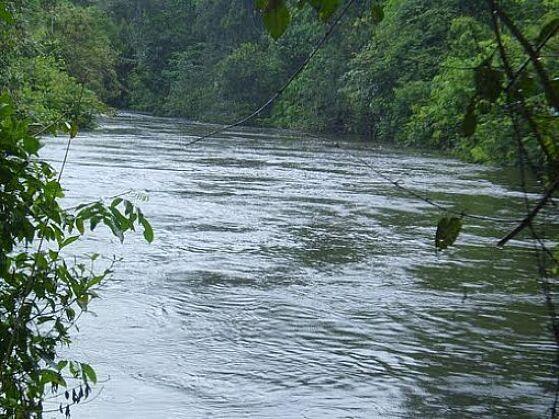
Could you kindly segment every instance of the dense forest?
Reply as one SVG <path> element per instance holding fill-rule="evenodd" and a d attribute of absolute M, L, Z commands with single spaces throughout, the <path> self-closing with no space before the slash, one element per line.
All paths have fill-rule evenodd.
<path fill-rule="evenodd" d="M 230 122 L 249 113 L 263 103 L 284 83 L 307 56 L 328 27 L 311 8 L 294 8 L 288 30 L 276 41 L 265 30 L 259 12 L 252 0 L 146 0 L 131 2 L 124 0 L 24 0 L 11 3 L 17 25 L 17 37 L 7 34 L 5 27 L 0 37 L 0 86 L 13 94 L 19 109 L 42 123 L 55 120 L 74 106 L 82 83 L 86 86 L 81 99 L 82 124 L 91 124 L 94 115 L 112 108 L 123 108 L 208 122 Z M 493 33 L 486 3 L 460 0 L 389 0 L 382 9 L 374 7 L 374 2 L 356 2 L 333 36 L 283 94 L 252 123 L 320 132 L 353 133 L 368 140 L 445 150 L 464 159 L 480 162 L 514 162 L 516 150 L 511 127 L 501 106 L 487 101 L 481 104 L 475 135 L 462 136 L 462 120 L 475 92 L 474 69 L 494 54 Z M 507 1 L 506 10 L 531 39 L 536 39 L 544 23 L 556 17 L 559 4 L 552 0 Z M 546 44 L 542 56 L 552 74 L 559 72 L 559 43 L 556 36 Z M 534 88 L 534 77 L 527 73 L 522 82 L 529 101 L 536 108 L 544 100 L 542 92 Z M 505 34 L 505 44 L 518 53 L 510 58 L 515 65 L 525 59 L 521 49 Z M 532 146 L 533 160 L 542 161 L 537 148 Z"/>

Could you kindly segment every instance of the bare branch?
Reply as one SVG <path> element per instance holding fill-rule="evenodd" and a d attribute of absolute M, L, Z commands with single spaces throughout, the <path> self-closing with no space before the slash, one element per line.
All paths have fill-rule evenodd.
<path fill-rule="evenodd" d="M 554 182 L 548 189 L 538 203 L 522 221 L 522 222 L 505 237 L 498 242 L 497 246 L 502 247 L 506 245 L 506 243 L 518 235 L 522 231 L 526 228 L 531 225 L 533 220 L 551 199 L 553 194 L 559 187 L 559 176 Z"/>

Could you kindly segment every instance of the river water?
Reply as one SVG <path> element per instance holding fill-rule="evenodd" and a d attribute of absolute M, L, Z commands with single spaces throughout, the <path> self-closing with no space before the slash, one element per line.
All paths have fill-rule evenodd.
<path fill-rule="evenodd" d="M 509 172 L 425 154 L 402 152 L 340 139 L 339 149 L 332 142 L 278 130 L 240 129 L 186 148 L 185 143 L 211 127 L 178 120 L 124 113 L 116 118 L 103 120 L 99 130 L 81 135 L 73 143 L 63 180 L 67 206 L 132 190 L 129 198 L 138 203 L 155 228 L 156 240 L 148 246 L 139 234 L 129 234 L 123 245 L 100 229 L 78 245 L 79 252 L 121 257 L 112 279 L 100 289 L 101 298 L 91 304 L 92 314 L 83 317 L 70 355 L 95 366 L 101 382 L 92 401 L 73 409 L 74 418 L 238 418 L 505 417 L 543 417 L 553 398 L 552 344 L 529 242 L 519 240 L 503 251 L 493 245 L 513 225 L 503 222 L 468 220 L 456 246 L 442 253 L 434 252 L 433 235 L 440 211 L 394 188 L 346 153 L 346 149 L 411 189 L 460 211 L 509 219 L 522 218 L 523 197 Z M 63 158 L 65 138 L 48 139 L 42 156 L 57 161 Z"/>

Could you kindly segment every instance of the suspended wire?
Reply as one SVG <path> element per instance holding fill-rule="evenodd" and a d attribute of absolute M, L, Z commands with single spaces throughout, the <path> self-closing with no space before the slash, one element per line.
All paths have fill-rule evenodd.
<path fill-rule="evenodd" d="M 437 209 L 452 215 L 463 218 L 468 218 L 476 220 L 490 221 L 516 224 L 520 221 L 516 219 L 501 218 L 472 214 L 462 211 L 458 211 L 437 202 L 413 190 L 402 185 L 401 181 L 392 178 L 381 171 L 368 161 L 348 150 L 344 150 L 343 153 L 365 166 L 375 173 L 375 174 L 405 193 L 418 199 Z M 324 139 L 331 141 L 333 140 L 324 136 L 314 134 L 306 133 L 304 134 L 315 138 Z"/>
<path fill-rule="evenodd" d="M 187 147 L 194 144 L 224 132 L 231 128 L 242 125 L 257 116 L 280 97 L 283 93 L 307 66 L 313 58 L 321 49 L 334 32 L 338 25 L 356 0 L 349 0 L 347 3 L 326 31 L 322 37 L 305 60 L 281 87 L 262 105 L 250 114 L 233 123 L 216 129 L 209 133 L 199 137 L 183 145 Z"/>
<path fill-rule="evenodd" d="M 420 200 L 437 209 L 452 215 L 477 220 L 516 224 L 520 223 L 522 220 L 518 219 L 493 217 L 473 214 L 462 211 L 455 210 L 447 206 L 441 204 L 403 185 L 403 180 L 396 180 L 388 176 L 368 161 L 361 157 L 346 150 L 342 152 L 352 159 L 358 162 L 372 171 L 384 181 L 380 183 L 390 184 L 409 195 Z M 72 164 L 88 167 L 97 167 L 126 169 L 144 171 L 153 171 L 179 173 L 184 172 L 192 173 L 192 169 L 147 166 L 138 166 L 118 164 L 107 164 L 92 162 L 74 161 Z M 132 192 L 131 190 L 114 196 L 103 199 L 111 199 L 126 195 Z M 38 161 L 53 163 L 61 162 L 61 160 L 51 159 L 43 159 Z M 144 192 L 154 193 L 169 192 L 169 191 L 149 189 Z M 318 138 L 327 139 L 326 137 L 305 133 L 301 133 L 301 135 L 307 135 L 311 137 Z M 423 182 L 427 185 L 431 182 Z M 75 209 L 75 207 L 71 207 L 67 209 Z M 414 183 L 419 183 L 415 180 Z"/>
<path fill-rule="evenodd" d="M 218 128 L 207 134 L 198 137 L 188 142 L 183 146 L 187 147 L 225 132 L 230 129 L 244 124 L 260 114 L 265 109 L 281 96 L 281 95 L 307 66 L 324 45 L 331 36 L 355 0 L 350 0 L 341 11 L 320 40 L 315 46 L 312 51 L 305 60 L 277 92 L 272 95 L 266 102 L 250 114 L 243 118 L 233 123 Z M 508 223 L 519 223 L 519 220 L 508 219 L 470 214 L 463 211 L 457 211 L 438 203 L 433 200 L 418 193 L 402 185 L 400 181 L 393 179 L 360 157 L 347 151 L 346 154 L 370 169 L 376 173 L 381 178 L 409 195 L 421 200 L 429 205 L 447 213 L 463 218 L 468 218 L 478 220 L 492 221 Z M 176 170 L 181 171 L 180 169 L 164 169 L 172 171 Z M 159 170 L 150 167 L 149 170 Z"/>

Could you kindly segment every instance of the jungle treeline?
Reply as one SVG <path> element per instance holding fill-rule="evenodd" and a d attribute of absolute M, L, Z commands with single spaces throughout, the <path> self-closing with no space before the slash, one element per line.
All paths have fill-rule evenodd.
<path fill-rule="evenodd" d="M 11 94 L 19 111 L 42 124 L 53 122 L 79 105 L 82 125 L 91 125 L 98 113 L 120 108 L 209 122 L 229 123 L 255 110 L 279 89 L 305 60 L 331 23 L 317 18 L 315 9 L 295 6 L 286 32 L 277 41 L 268 34 L 253 0 L 22 0 L 7 2 L 16 26 L 0 25 L 0 89 Z M 463 136 L 464 115 L 475 94 L 475 69 L 495 55 L 496 48 L 486 1 L 450 0 L 388 0 L 373 8 L 373 1 L 355 2 L 324 46 L 278 100 L 260 114 L 253 124 L 318 132 L 355 134 L 366 140 L 437 149 L 470 161 L 512 163 L 517 153 L 511 124 L 502 103 L 487 101 L 479 106 L 474 135 Z M 505 0 L 502 6 L 529 38 L 536 41 L 545 22 L 557 18 L 559 2 L 555 0 Z M 559 70 L 559 42 L 556 37 L 547 42 L 541 56 L 556 84 Z M 527 70 L 521 82 L 529 104 L 535 109 L 546 100 L 540 89 L 534 88 L 534 76 Z M 526 55 L 509 34 L 503 33 L 513 66 L 520 66 Z M 534 160 L 541 158 L 534 146 Z"/>

